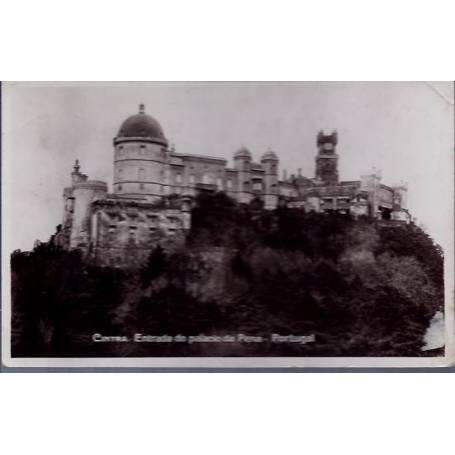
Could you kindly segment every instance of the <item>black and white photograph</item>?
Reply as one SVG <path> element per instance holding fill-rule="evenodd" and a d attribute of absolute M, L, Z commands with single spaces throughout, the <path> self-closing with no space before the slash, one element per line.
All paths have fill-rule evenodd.
<path fill-rule="evenodd" d="M 454 87 L 452 82 L 169 82 L 131 83 L 9 82 L 2 84 L 3 256 L 3 362 L 9 366 L 194 366 L 198 367 L 313 366 L 447 366 L 453 358 L 453 185 Z"/>
<path fill-rule="evenodd" d="M 455 98 L 453 43 L 454 3 L 446 0 L 428 2 L 333 0 L 304 1 L 194 0 L 107 2 L 99 1 L 5 0 L 0 7 L 0 233 L 1 239 L 0 368 L 0 423 L 2 452 L 13 455 L 44 452 L 48 455 L 109 454 L 283 455 L 301 452 L 316 455 L 446 454 L 453 445 L 453 376 L 455 369 Z"/>

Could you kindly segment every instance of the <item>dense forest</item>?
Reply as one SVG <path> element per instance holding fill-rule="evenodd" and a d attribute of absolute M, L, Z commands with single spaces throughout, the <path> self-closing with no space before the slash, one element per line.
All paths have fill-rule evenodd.
<path fill-rule="evenodd" d="M 426 233 L 414 224 L 388 225 L 367 218 L 354 220 L 347 215 L 307 213 L 297 209 L 279 208 L 274 211 L 265 211 L 258 200 L 247 206 L 237 204 L 221 192 L 210 195 L 200 195 L 192 214 L 192 227 L 184 245 L 170 252 L 157 245 L 141 270 L 123 270 L 95 266 L 84 260 L 78 251 L 64 251 L 50 244 L 41 244 L 31 252 L 16 251 L 11 256 L 12 279 L 12 356 L 136 356 L 423 356 L 424 335 L 435 312 L 443 310 L 443 254 Z M 227 335 L 243 334 L 263 337 L 263 343 L 197 343 L 93 342 L 95 332 L 107 336 L 124 336 L 131 340 L 136 333 L 160 336 Z M 314 341 L 307 343 L 275 343 L 270 340 L 270 334 L 314 336 Z"/>

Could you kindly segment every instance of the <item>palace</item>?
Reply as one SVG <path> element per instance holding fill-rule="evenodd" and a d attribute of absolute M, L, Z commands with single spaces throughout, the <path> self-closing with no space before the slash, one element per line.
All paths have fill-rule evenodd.
<path fill-rule="evenodd" d="M 314 178 L 303 177 L 300 173 L 279 179 L 279 157 L 272 151 L 266 151 L 258 162 L 253 161 L 251 152 L 243 146 L 233 156 L 233 167 L 228 167 L 225 159 L 202 155 L 178 153 L 170 146 L 158 121 L 145 113 L 144 105 L 140 105 L 139 112 L 124 121 L 114 139 L 114 172 L 113 193 L 109 193 L 107 183 L 96 180 L 89 180 L 87 175 L 82 174 L 77 160 L 71 175 L 71 185 L 63 190 L 64 210 L 63 221 L 51 241 L 68 249 L 80 248 L 98 264 L 118 267 L 135 266 L 142 264 L 157 242 L 169 249 L 183 241 L 191 225 L 191 208 L 194 197 L 201 191 L 222 191 L 240 203 L 246 204 L 259 199 L 266 209 L 272 210 L 282 204 L 307 211 L 351 213 L 355 217 L 364 216 L 409 222 L 410 216 L 406 207 L 407 188 L 403 186 L 390 187 L 381 183 L 381 176 L 376 172 L 361 177 L 356 181 L 340 181 L 338 173 L 337 132 L 327 135 L 321 132 L 317 135 L 316 173 Z"/>

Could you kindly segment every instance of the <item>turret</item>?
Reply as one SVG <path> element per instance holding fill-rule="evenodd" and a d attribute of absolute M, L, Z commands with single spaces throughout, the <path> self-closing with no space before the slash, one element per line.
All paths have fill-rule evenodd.
<path fill-rule="evenodd" d="M 407 184 L 400 184 L 400 185 L 393 187 L 393 208 L 394 210 L 407 209 Z"/>
<path fill-rule="evenodd" d="M 275 209 L 278 204 L 278 166 L 279 160 L 276 154 L 272 151 L 268 151 L 261 157 L 261 163 L 264 170 L 264 207 L 267 209 Z"/>
<path fill-rule="evenodd" d="M 248 203 L 252 199 L 251 166 L 251 160 L 252 156 L 250 151 L 246 148 L 242 146 L 234 155 L 234 166 L 238 173 L 237 183 L 238 181 L 237 195 L 238 201 L 242 203 Z"/>
<path fill-rule="evenodd" d="M 407 191 L 408 189 L 407 184 L 400 184 L 400 185 L 393 187 L 393 207 L 391 217 L 394 220 L 404 221 L 408 223 L 410 222 L 410 217 L 409 213 L 407 209 Z"/>
<path fill-rule="evenodd" d="M 80 165 L 77 159 L 71 174 L 72 185 L 65 188 L 63 193 L 64 203 L 64 211 L 62 227 L 62 237 L 66 238 L 61 243 L 70 248 L 86 248 L 89 246 L 90 232 L 92 228 L 92 224 L 90 207 L 91 203 L 97 200 L 106 198 L 107 194 L 107 183 L 100 181 L 88 180 L 88 175 L 80 173 Z"/>
<path fill-rule="evenodd" d="M 317 181 L 326 185 L 336 185 L 338 182 L 338 156 L 335 152 L 335 149 L 338 142 L 338 137 L 336 131 L 329 135 L 325 135 L 321 129 L 317 136 L 317 141 L 318 153 L 316 157 L 316 174 L 315 176 Z"/>
<path fill-rule="evenodd" d="M 76 159 L 74 164 L 73 171 L 71 174 L 71 178 L 72 184 L 82 182 L 87 180 L 87 175 L 81 173 L 80 170 L 80 166 L 79 161 L 80 160 Z"/>
<path fill-rule="evenodd" d="M 372 217 L 376 218 L 380 216 L 379 205 L 379 192 L 381 180 L 381 173 L 379 170 L 373 169 L 373 171 L 369 174 L 361 176 L 361 181 L 360 190 L 368 194 L 369 214 Z"/>
<path fill-rule="evenodd" d="M 107 185 L 105 182 L 93 180 L 86 180 L 88 181 L 76 183 L 73 187 L 74 207 L 70 244 L 71 248 L 79 247 L 83 248 L 88 247 L 92 225 L 90 205 L 93 201 L 105 199 L 107 195 Z"/>

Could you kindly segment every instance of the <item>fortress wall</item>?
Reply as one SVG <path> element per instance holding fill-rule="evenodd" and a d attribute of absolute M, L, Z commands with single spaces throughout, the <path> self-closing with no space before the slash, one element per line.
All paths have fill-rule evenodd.
<path fill-rule="evenodd" d="M 93 207 L 92 217 L 97 220 L 92 223 L 97 227 L 92 237 L 93 256 L 97 264 L 116 267 L 137 267 L 144 263 L 151 251 L 159 244 L 169 251 L 184 242 L 186 232 L 190 223 L 190 212 L 174 209 L 155 209 L 148 207 L 118 206 L 120 205 L 105 206 L 101 204 Z"/>

